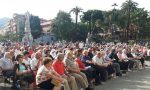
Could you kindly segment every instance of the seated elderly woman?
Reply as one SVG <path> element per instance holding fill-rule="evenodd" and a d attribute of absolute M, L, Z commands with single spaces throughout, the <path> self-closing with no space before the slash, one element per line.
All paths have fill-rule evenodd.
<path fill-rule="evenodd" d="M 97 85 L 100 84 L 102 82 L 100 81 L 100 76 L 99 75 L 96 75 L 96 73 L 94 69 L 95 69 L 89 66 L 86 67 L 85 64 L 82 62 L 82 60 L 81 60 L 82 50 L 81 49 L 79 50 L 78 49 L 74 52 L 74 54 L 76 56 L 75 61 L 77 62 L 81 72 L 85 73 L 85 75 L 87 76 L 87 78 L 90 85 L 92 85 L 93 82 L 94 82 L 94 84 L 97 84 Z M 92 74 L 91 74 L 92 73 Z M 95 81 L 95 82 L 94 81 Z"/>
<path fill-rule="evenodd" d="M 38 69 L 36 77 L 36 85 L 41 88 L 45 90 L 60 90 L 61 84 L 61 83 L 65 82 L 63 80 L 63 78 L 59 77 L 59 75 L 51 68 L 52 66 L 53 61 L 49 58 L 45 58 L 43 61 L 43 65 Z M 56 82 L 56 83 L 53 82 L 57 81 Z"/>
<path fill-rule="evenodd" d="M 34 75 L 32 71 L 28 68 L 27 68 L 23 62 L 22 63 L 23 59 L 23 56 L 19 54 L 16 56 L 16 61 L 18 61 L 18 63 L 14 65 L 14 70 L 16 74 L 15 83 L 14 82 L 15 85 L 19 83 L 17 83 L 18 80 L 23 81 L 21 80 L 28 82 L 29 84 L 29 86 L 30 90 L 34 90 L 33 89 Z"/>
<path fill-rule="evenodd" d="M 67 73 L 65 70 L 66 69 L 63 62 L 64 56 L 64 54 L 60 53 L 58 53 L 56 59 L 57 60 L 54 60 L 53 64 L 53 68 L 60 76 L 61 77 L 64 79 L 64 84 L 63 82 L 64 88 L 64 90 L 78 90 L 77 87 L 77 85 L 74 77 Z"/>

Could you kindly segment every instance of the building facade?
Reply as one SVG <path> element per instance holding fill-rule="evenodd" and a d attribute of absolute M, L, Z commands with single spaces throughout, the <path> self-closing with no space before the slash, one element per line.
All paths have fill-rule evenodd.
<path fill-rule="evenodd" d="M 15 13 L 13 16 L 13 18 L 11 19 L 5 24 L 3 28 L 1 28 L 2 30 L 0 33 L 2 35 L 7 35 L 9 33 L 13 33 L 17 35 L 17 37 L 22 38 L 23 35 L 24 37 L 25 29 L 25 15 L 23 14 L 19 14 Z M 44 40 L 48 41 L 49 40 L 55 40 L 55 38 L 53 34 L 51 32 L 52 28 L 51 30 L 51 26 L 52 20 L 48 20 L 40 18 L 40 24 L 42 28 L 42 33 L 41 37 L 38 37 L 43 39 L 39 39 L 43 41 Z"/>

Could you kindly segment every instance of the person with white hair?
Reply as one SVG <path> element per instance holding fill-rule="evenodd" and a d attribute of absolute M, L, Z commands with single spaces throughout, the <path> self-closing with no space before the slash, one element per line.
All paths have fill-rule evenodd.
<path fill-rule="evenodd" d="M 110 50 L 106 50 L 105 53 L 105 59 L 104 57 L 105 61 L 106 62 L 107 62 L 111 64 L 115 67 L 116 75 L 117 76 L 122 76 L 122 72 L 121 72 L 119 63 L 114 62 L 114 60 L 110 58 Z"/>
<path fill-rule="evenodd" d="M 64 73 L 67 72 L 65 70 L 65 66 L 63 62 L 64 56 L 64 54 L 60 53 L 58 53 L 56 58 L 53 63 L 53 65 L 52 65 L 54 70 L 60 75 L 60 77 L 64 78 L 64 84 L 63 82 L 64 86 L 64 89 L 67 90 L 78 90 L 77 87 L 76 80 L 75 82 L 75 77 L 74 77 L 69 74 Z"/>
<path fill-rule="evenodd" d="M 2 47 L 0 45 L 0 58 L 4 57 L 3 56 Z"/>
<path fill-rule="evenodd" d="M 110 75 L 114 74 L 115 73 L 114 66 L 111 65 L 113 64 L 105 62 L 104 59 L 104 55 L 105 55 L 104 51 L 97 51 L 96 55 L 92 58 L 92 62 L 94 63 L 95 67 L 96 70 L 98 70 L 96 71 L 100 73 L 102 77 L 101 76 L 102 80 L 103 81 L 107 80 L 107 75 Z M 107 74 L 106 73 L 107 71 Z M 106 75 L 106 76 L 105 77 L 105 75 Z"/>
<path fill-rule="evenodd" d="M 53 60 L 52 60 L 49 58 L 44 58 L 43 62 L 42 60 L 43 65 L 38 69 L 36 77 L 36 85 L 42 89 L 47 90 L 60 90 L 61 86 L 61 85 L 64 81 L 63 78 L 60 77 L 52 68 L 52 66 Z"/>
<path fill-rule="evenodd" d="M 125 52 L 124 54 L 121 48 L 120 48 L 117 53 L 118 54 L 116 54 L 118 59 L 117 62 L 118 63 L 119 63 L 121 70 L 125 70 L 126 72 L 126 70 L 131 71 L 129 67 L 129 63 L 130 65 L 128 58 L 125 54 Z"/>
<path fill-rule="evenodd" d="M 10 78 L 10 77 L 15 75 L 14 70 L 13 71 L 14 66 L 11 55 L 10 56 L 10 52 L 5 52 L 4 56 L 1 60 L 0 58 L 0 69 L 1 69 L 4 76 Z M 7 81 L 9 80 L 5 79 L 6 82 L 9 82 Z"/>
<path fill-rule="evenodd" d="M 29 58 L 29 52 L 28 51 L 24 51 L 23 54 L 24 55 L 23 62 L 28 68 L 30 65 L 31 58 Z"/>
<path fill-rule="evenodd" d="M 33 71 L 34 71 L 35 74 L 35 76 L 38 69 L 42 64 L 42 55 L 40 51 L 37 51 L 35 54 L 34 58 L 30 61 L 30 66 Z"/>
<path fill-rule="evenodd" d="M 147 50 L 147 55 L 149 61 L 150 59 L 150 47 L 148 47 Z"/>
<path fill-rule="evenodd" d="M 73 58 L 73 53 L 70 51 L 69 50 L 66 54 L 66 57 L 64 59 L 64 63 L 67 68 L 68 72 L 73 76 L 75 77 L 77 82 L 81 85 L 81 88 L 86 89 L 87 89 L 89 84 L 86 76 L 83 72 L 81 72 L 79 67 L 75 60 Z"/>
<path fill-rule="evenodd" d="M 55 59 L 57 55 L 56 52 L 58 52 L 54 49 L 53 48 L 50 52 L 50 55 Z"/>

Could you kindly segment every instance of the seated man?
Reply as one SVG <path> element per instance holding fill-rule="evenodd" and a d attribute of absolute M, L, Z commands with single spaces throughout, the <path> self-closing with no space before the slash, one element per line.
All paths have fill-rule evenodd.
<path fill-rule="evenodd" d="M 140 57 L 137 56 L 132 54 L 130 47 L 129 49 L 128 47 L 127 52 L 126 54 L 129 59 L 133 61 L 135 65 L 134 64 L 134 68 L 139 69 L 140 68 L 139 65 L 140 59 L 139 61 Z"/>
<path fill-rule="evenodd" d="M 101 78 L 100 78 L 100 75 L 96 75 L 96 72 L 95 72 L 94 68 L 92 68 L 91 66 L 88 66 L 86 67 L 82 61 L 82 60 L 81 60 L 82 50 L 76 50 L 76 52 L 74 54 L 76 56 L 75 60 L 77 62 L 81 72 L 85 73 L 87 77 L 90 86 L 92 86 L 92 83 L 95 82 L 94 84 L 97 84 L 97 85 L 101 83 L 101 81 L 100 80 Z M 91 74 L 91 73 L 93 73 Z M 92 88 L 92 87 L 91 87 Z"/>
<path fill-rule="evenodd" d="M 45 57 L 50 57 L 53 61 L 54 59 L 54 57 L 50 54 L 50 50 L 46 50 L 45 53 Z"/>
<path fill-rule="evenodd" d="M 88 81 L 86 75 L 80 71 L 80 67 L 79 69 L 78 65 L 73 58 L 73 53 L 70 51 L 69 50 L 66 54 L 66 56 L 64 60 L 65 66 L 66 66 L 69 73 L 73 76 L 74 76 L 77 81 L 81 86 L 81 88 L 86 89 L 88 88 Z"/>
<path fill-rule="evenodd" d="M 114 62 L 114 60 L 110 58 L 110 51 L 108 49 L 105 53 L 105 62 L 109 63 L 113 66 L 115 67 L 116 75 L 117 76 L 122 76 L 122 73 L 120 69 L 120 65 L 118 63 Z"/>
<path fill-rule="evenodd" d="M 136 48 L 134 52 L 136 59 L 137 57 L 138 61 L 139 59 L 142 65 L 141 69 L 144 68 L 145 68 L 145 63 L 144 65 L 145 61 L 145 56 L 143 52 L 137 49 Z"/>
<path fill-rule="evenodd" d="M 122 59 L 128 63 L 129 63 L 129 66 L 128 66 L 128 71 L 132 71 L 134 65 L 134 61 L 133 60 L 135 58 L 131 57 L 127 54 L 126 49 L 124 49 L 122 50 L 122 56 L 121 56 L 121 59 Z M 128 55 L 128 56 L 127 55 Z M 129 57 L 128 57 L 129 56 Z"/>
<path fill-rule="evenodd" d="M 132 65 L 130 65 L 130 63 L 128 59 L 125 55 L 125 54 L 122 53 L 122 49 L 119 49 L 117 53 L 116 54 L 117 59 L 118 58 L 117 62 L 119 63 L 121 71 L 122 70 L 128 71 L 126 70 L 131 71 Z"/>
<path fill-rule="evenodd" d="M 0 61 L 0 68 L 2 69 L 2 73 L 4 76 L 5 77 L 9 78 L 14 76 L 15 74 L 13 70 L 14 66 L 13 62 L 12 62 L 10 53 L 9 52 L 5 52 L 4 56 Z M 7 81 L 9 80 L 5 79 L 6 82 L 9 82 Z"/>
<path fill-rule="evenodd" d="M 105 72 L 105 69 L 108 73 L 108 75 L 111 75 L 115 73 L 114 66 L 113 67 L 111 63 L 108 63 L 104 62 L 104 57 L 105 53 L 102 51 L 97 51 L 97 53 L 93 58 L 93 62 L 97 70 L 97 71 L 102 73 L 103 69 Z M 104 74 L 101 74 L 102 77 Z M 104 78 L 103 76 L 102 78 Z"/>
<path fill-rule="evenodd" d="M 42 59 L 43 61 L 42 55 L 40 51 L 37 51 L 35 54 L 35 55 L 31 61 L 30 60 L 30 65 L 31 69 L 34 71 L 35 77 L 38 69 L 42 64 Z"/>
<path fill-rule="evenodd" d="M 83 62 L 86 67 L 90 67 L 94 68 L 95 72 L 96 72 L 96 76 L 101 78 L 99 79 L 101 80 L 99 80 L 95 82 L 99 82 L 96 84 L 101 84 L 101 82 L 99 81 L 106 81 L 107 79 L 108 73 L 107 75 L 107 70 L 101 67 L 101 68 L 98 66 L 94 64 L 96 63 L 93 63 L 92 59 L 90 59 L 89 55 L 88 57 L 88 52 L 89 51 L 85 50 L 84 49 L 83 54 L 81 57 L 82 62 Z M 93 56 L 93 58 L 94 58 L 94 57 Z"/>

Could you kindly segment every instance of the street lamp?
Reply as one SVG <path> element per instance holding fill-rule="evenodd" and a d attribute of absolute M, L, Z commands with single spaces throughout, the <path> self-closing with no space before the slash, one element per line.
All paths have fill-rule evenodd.
<path fill-rule="evenodd" d="M 112 6 L 114 7 L 114 11 L 115 9 L 115 7 L 118 6 L 115 2 Z"/>
<path fill-rule="evenodd" d="M 18 41 L 19 42 L 20 35 L 19 34 L 17 35 Z"/>
<path fill-rule="evenodd" d="M 93 11 L 91 14 L 91 26 L 90 33 L 92 33 L 93 29 Z"/>
<path fill-rule="evenodd" d="M 114 22 L 111 26 L 112 34 L 112 39 L 115 40 L 116 38 L 115 39 L 116 33 L 115 35 L 116 29 L 116 24 L 115 26 L 116 20 L 116 16 L 115 12 L 116 10 L 116 6 L 118 6 L 117 3 L 114 3 L 112 6 L 114 7 L 113 11 L 112 9 L 114 18 Z"/>

